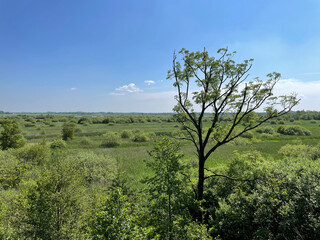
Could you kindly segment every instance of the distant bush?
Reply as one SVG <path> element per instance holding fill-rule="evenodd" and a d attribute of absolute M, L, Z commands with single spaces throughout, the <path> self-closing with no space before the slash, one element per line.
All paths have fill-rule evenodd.
<path fill-rule="evenodd" d="M 120 145 L 120 136 L 119 138 L 118 134 L 111 132 L 107 133 L 103 135 L 104 138 L 101 144 L 99 145 L 102 147 L 108 148 L 115 147 L 116 147 Z"/>
<path fill-rule="evenodd" d="M 131 138 L 132 134 L 132 132 L 128 130 L 123 130 L 121 133 L 121 138 Z"/>
<path fill-rule="evenodd" d="M 275 121 L 271 121 L 270 124 L 275 125 L 278 123 Z"/>
<path fill-rule="evenodd" d="M 63 124 L 62 133 L 62 139 L 66 141 L 66 140 L 71 139 L 71 141 L 74 137 L 75 125 L 76 127 L 75 123 L 71 122 L 67 122 Z"/>
<path fill-rule="evenodd" d="M 284 125 L 285 123 L 285 122 L 281 120 L 280 122 L 279 120 L 279 124 Z"/>
<path fill-rule="evenodd" d="M 318 122 L 314 120 L 313 120 L 309 122 L 312 124 L 316 124 Z"/>
<path fill-rule="evenodd" d="M 256 132 L 261 133 L 271 134 L 271 136 L 274 132 L 274 129 L 271 127 L 266 127 L 262 128 L 258 128 L 256 131 Z"/>
<path fill-rule="evenodd" d="M 75 133 L 82 133 L 82 129 L 80 128 L 75 128 Z"/>
<path fill-rule="evenodd" d="M 31 123 L 27 123 L 23 125 L 26 127 L 35 127 L 35 124 Z"/>
<path fill-rule="evenodd" d="M 60 139 L 58 139 L 54 140 L 50 145 L 50 148 L 53 149 L 62 149 L 66 148 L 66 142 L 64 140 Z"/>
<path fill-rule="evenodd" d="M 83 124 L 88 125 L 92 123 L 92 118 L 90 117 L 81 117 L 78 121 L 77 123 L 79 124 Z"/>
<path fill-rule="evenodd" d="M 250 140 L 245 138 L 237 137 L 239 138 L 236 138 L 230 142 L 230 144 L 235 145 L 245 145 L 250 144 Z"/>
<path fill-rule="evenodd" d="M 81 140 L 79 144 L 79 146 L 84 147 L 86 147 L 92 145 L 92 143 L 90 139 L 89 138 L 85 138 Z"/>
<path fill-rule="evenodd" d="M 311 134 L 312 133 L 308 130 L 300 126 L 291 126 L 287 127 L 283 126 L 280 126 L 277 130 L 277 132 L 284 135 L 288 135 L 303 136 L 310 136 Z"/>
<path fill-rule="evenodd" d="M 255 135 L 251 132 L 246 132 L 242 134 L 241 137 L 243 138 L 252 139 L 254 136 Z"/>
<path fill-rule="evenodd" d="M 145 142 L 149 141 L 149 140 L 148 136 L 144 133 L 140 131 L 136 131 L 135 133 L 134 131 L 134 137 L 133 135 L 132 141 L 137 142 Z"/>

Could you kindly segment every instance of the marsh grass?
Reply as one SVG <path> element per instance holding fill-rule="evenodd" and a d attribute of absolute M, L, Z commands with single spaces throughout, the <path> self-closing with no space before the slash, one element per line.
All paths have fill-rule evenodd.
<path fill-rule="evenodd" d="M 149 159 L 148 151 L 153 148 L 155 139 L 162 135 L 172 136 L 178 130 L 176 122 L 145 122 L 141 123 L 132 123 L 94 124 L 89 124 L 86 126 L 77 124 L 77 128 L 81 130 L 76 132 L 74 140 L 67 141 L 67 150 L 71 153 L 75 151 L 87 151 L 95 153 L 108 155 L 113 159 L 119 159 L 121 170 L 127 174 L 130 179 L 132 179 L 131 184 L 135 187 L 139 187 L 141 178 L 142 179 L 150 173 L 144 162 Z M 311 136 L 291 136 L 281 135 L 276 133 L 278 126 L 285 126 L 287 127 L 296 125 L 297 121 L 294 122 L 286 121 L 282 124 L 266 124 L 262 127 L 273 129 L 273 134 L 260 133 L 254 130 L 250 134 L 251 138 L 242 140 L 246 140 L 246 144 L 228 144 L 221 147 L 207 160 L 206 167 L 213 169 L 221 169 L 232 160 L 233 155 L 236 150 L 238 153 L 257 150 L 261 152 L 263 156 L 267 156 L 272 159 L 277 160 L 281 157 L 278 151 L 282 146 L 299 141 L 305 144 L 312 145 L 319 143 L 320 137 L 320 128 L 318 123 L 311 122 L 308 120 L 300 120 L 299 126 L 303 127 L 311 132 Z M 27 127 L 21 126 L 25 137 L 30 145 L 45 140 L 49 142 L 61 137 L 62 123 L 56 122 L 55 126 L 51 127 L 38 121 L 34 127 Z M 181 149 L 184 154 L 183 162 L 196 166 L 196 161 L 195 149 L 191 142 L 183 141 L 181 144 Z M 120 144 L 114 148 L 101 148 L 101 143 L 109 133 L 116 133 L 121 139 Z M 126 132 L 130 132 L 134 137 L 134 131 L 137 131 L 148 136 L 148 140 L 143 142 L 133 141 L 132 137 L 126 138 L 121 138 L 121 133 Z M 44 131 L 46 135 L 39 135 L 39 129 Z M 206 122 L 204 127 L 208 127 L 211 122 Z"/>

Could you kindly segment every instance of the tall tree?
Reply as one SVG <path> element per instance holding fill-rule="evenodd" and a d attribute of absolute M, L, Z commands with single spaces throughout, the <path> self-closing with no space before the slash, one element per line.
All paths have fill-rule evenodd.
<path fill-rule="evenodd" d="M 168 71 L 167 79 L 173 79 L 177 92 L 175 97 L 177 104 L 174 108 L 177 120 L 181 123 L 187 135 L 183 139 L 191 141 L 195 146 L 198 159 L 198 181 L 195 199 L 202 201 L 204 197 L 204 182 L 207 178 L 220 175 L 215 172 L 204 167 L 209 157 L 220 147 L 247 132 L 257 127 L 271 119 L 281 116 L 287 113 L 299 102 L 295 94 L 277 97 L 273 96 L 273 90 L 281 75 L 275 72 L 268 74 L 268 81 L 261 81 L 258 77 L 251 81 L 247 81 L 248 73 L 252 66 L 253 59 L 245 60 L 241 63 L 236 63 L 233 59 L 235 52 L 229 53 L 227 49 L 221 48 L 217 52 L 220 56 L 216 58 L 209 56 L 208 52 L 204 49 L 204 51 L 193 52 L 183 49 L 178 53 L 181 55 L 182 64 L 177 60 L 177 56 L 174 52 L 172 70 Z M 203 120 L 207 113 L 211 114 L 211 122 L 209 128 L 204 128 Z M 254 112 L 264 107 L 265 114 L 258 114 Z M 197 218 L 202 222 L 202 212 L 199 211 Z M 205 170 L 210 174 L 205 176 Z M 196 87 L 196 91 L 191 90 Z"/>

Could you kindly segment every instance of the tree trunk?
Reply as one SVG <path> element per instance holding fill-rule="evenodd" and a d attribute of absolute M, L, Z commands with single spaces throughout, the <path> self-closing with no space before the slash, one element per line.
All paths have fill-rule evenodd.
<path fill-rule="evenodd" d="M 198 181 L 197 198 L 198 201 L 202 201 L 204 199 L 203 195 L 204 189 L 204 166 L 205 160 L 203 156 L 199 156 L 199 166 Z M 203 213 L 201 209 L 200 209 L 197 211 L 196 218 L 199 222 L 202 222 L 203 218 Z"/>

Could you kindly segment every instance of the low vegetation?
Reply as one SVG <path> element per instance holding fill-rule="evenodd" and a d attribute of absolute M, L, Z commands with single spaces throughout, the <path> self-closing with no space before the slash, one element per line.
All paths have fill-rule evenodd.
<path fill-rule="evenodd" d="M 320 239 L 319 231 L 320 194 L 319 190 L 320 168 L 319 164 L 320 152 L 319 142 L 320 130 L 318 119 L 305 119 L 308 112 L 289 113 L 274 124 L 269 123 L 245 134 L 219 149 L 214 158 L 208 158 L 203 202 L 196 201 L 197 164 L 192 146 L 188 141 L 176 139 L 185 137 L 185 130 L 179 130 L 176 120 L 171 116 L 99 116 L 95 117 L 87 116 L 84 121 L 79 122 L 80 117 L 61 115 L 22 115 L 1 117 L 1 134 L 6 131 L 5 125 L 10 123 L 10 128 L 14 128 L 12 135 L 19 134 L 18 138 L 11 138 L 12 145 L 0 151 L 0 239 L 227 239 Z M 74 135 L 66 141 L 62 140 L 62 130 L 65 124 L 73 123 Z M 203 222 L 194 221 L 194 214 L 201 206 L 203 213 Z M 295 134 L 286 135 L 278 132 L 279 127 L 294 130 Z M 26 127 L 25 122 L 34 121 L 35 127 Z M 204 127 L 209 127 L 210 121 L 205 117 Z M 108 124 L 99 121 L 108 118 Z M 319 116 L 311 111 L 309 116 Z M 49 119 L 55 126 L 48 125 Z M 26 144 L 19 144 L 21 140 Z"/>

